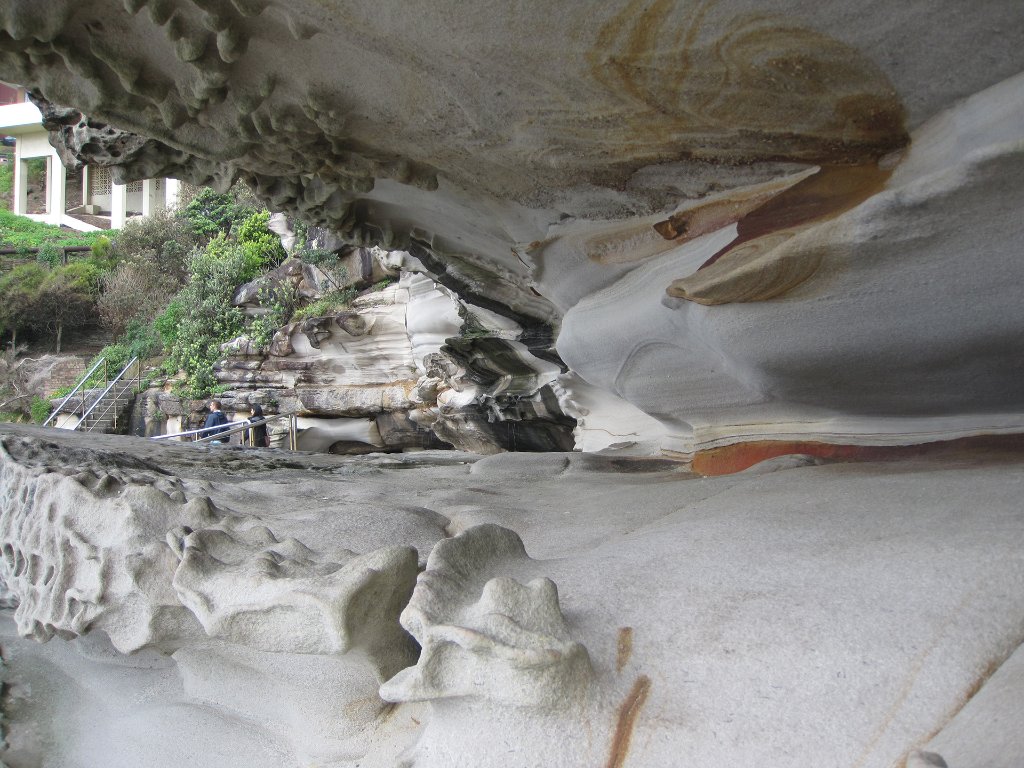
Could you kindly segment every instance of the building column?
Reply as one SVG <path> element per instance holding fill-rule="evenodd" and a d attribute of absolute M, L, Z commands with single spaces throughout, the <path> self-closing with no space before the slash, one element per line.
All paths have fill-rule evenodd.
<path fill-rule="evenodd" d="M 21 158 L 21 139 L 19 138 L 16 145 L 13 198 L 14 213 L 24 216 L 27 212 L 27 170 L 26 161 Z"/>
<path fill-rule="evenodd" d="M 160 179 L 147 179 L 143 181 L 143 202 L 142 212 L 143 216 L 149 216 L 162 211 L 167 208 L 164 187 L 164 180 Z"/>
<path fill-rule="evenodd" d="M 127 185 L 111 183 L 111 229 L 119 229 L 123 227 L 126 221 L 127 215 Z"/>
<path fill-rule="evenodd" d="M 180 186 L 181 182 L 178 179 L 164 178 L 165 196 L 165 207 L 172 210 L 177 209 L 179 205 Z"/>
<path fill-rule="evenodd" d="M 92 202 L 90 192 L 90 169 L 88 165 L 84 165 L 82 168 L 82 193 L 81 197 L 83 206 L 89 206 Z M 89 209 L 85 208 L 87 213 Z"/>
<path fill-rule="evenodd" d="M 47 158 L 47 212 L 49 221 L 57 226 L 61 226 L 66 206 L 66 170 L 57 155 L 53 154 Z"/>

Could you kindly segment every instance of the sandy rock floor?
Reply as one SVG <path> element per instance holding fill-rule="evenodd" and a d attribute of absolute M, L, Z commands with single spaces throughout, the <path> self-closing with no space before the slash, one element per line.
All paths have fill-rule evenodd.
<path fill-rule="evenodd" d="M 0 435 L 5 442 L 28 437 L 41 452 L 13 454 L 18 463 L 65 461 L 165 473 L 179 479 L 186 496 L 204 495 L 232 514 L 256 516 L 279 537 L 292 536 L 318 554 L 411 544 L 423 568 L 433 545 L 482 524 L 495 523 L 519 534 L 529 558 L 503 561 L 501 574 L 524 584 L 545 577 L 554 581 L 568 633 L 586 648 L 593 670 L 588 703 L 561 708 L 511 707 L 484 680 L 478 696 L 401 704 L 326 765 L 389 765 L 402 753 L 407 765 L 870 766 L 915 765 L 933 738 L 949 767 L 1019 765 L 1024 752 L 1024 690 L 1016 662 L 999 669 L 1024 640 L 1024 462 L 1019 455 L 977 453 L 884 464 L 811 465 L 794 459 L 776 460 L 741 474 L 705 480 L 669 462 L 571 454 L 508 454 L 485 458 L 442 452 L 348 458 L 212 447 L 168 446 L 133 438 L 95 438 L 4 426 Z M 13 625 L 4 621 L 2 634 L 8 766 L 301 765 L 287 722 L 273 729 L 224 708 L 190 700 L 172 659 L 149 650 L 123 657 L 94 635 L 40 646 L 15 637 Z"/>

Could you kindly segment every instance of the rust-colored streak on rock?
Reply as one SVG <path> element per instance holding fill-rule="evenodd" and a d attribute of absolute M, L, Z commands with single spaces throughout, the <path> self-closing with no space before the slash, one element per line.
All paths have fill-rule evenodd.
<path fill-rule="evenodd" d="M 882 189 L 891 172 L 875 163 L 865 166 L 827 166 L 777 194 L 739 219 L 737 226 L 738 236 L 704 263 L 695 273 L 673 282 L 667 289 L 667 295 L 707 305 L 768 300 L 782 295 L 809 279 L 818 269 L 824 257 L 824 249 L 805 243 L 788 247 L 787 241 L 817 223 L 837 216 L 862 202 Z"/>
<path fill-rule="evenodd" d="M 892 171 L 880 168 L 877 163 L 862 166 L 824 166 L 818 172 L 775 196 L 742 218 L 737 225 L 738 236 L 734 241 L 708 259 L 699 269 L 705 269 L 731 251 L 752 240 L 779 230 L 794 229 L 808 224 L 833 218 L 854 207 L 878 192 L 883 188 Z"/>
<path fill-rule="evenodd" d="M 651 679 L 645 675 L 641 675 L 635 682 L 631 690 L 619 707 L 615 731 L 608 760 L 604 768 L 620 768 L 624 765 L 628 752 L 633 730 L 638 716 L 647 699 L 651 685 Z"/>
<path fill-rule="evenodd" d="M 903 446 L 878 446 L 839 444 L 811 441 L 751 441 L 697 452 L 692 459 L 692 471 L 703 476 L 721 476 L 745 470 L 763 461 L 785 455 L 806 455 L 837 462 L 891 461 L 930 455 L 987 452 L 1006 452 L 1018 456 L 1024 449 L 1024 435 L 987 436 L 981 435 L 935 442 Z"/>
<path fill-rule="evenodd" d="M 586 58 L 592 78 L 607 90 L 607 101 L 589 113 L 574 117 L 575 135 L 612 160 L 653 162 L 687 157 L 705 161 L 746 163 L 758 160 L 798 160 L 818 164 L 864 164 L 906 144 L 905 112 L 890 81 L 876 64 L 857 49 L 814 30 L 797 27 L 781 17 L 756 13 L 727 16 L 716 0 L 684 3 L 680 0 L 633 0 L 602 26 Z"/>
<path fill-rule="evenodd" d="M 616 667 L 617 672 L 621 672 L 631 656 L 633 645 L 633 627 L 621 627 L 618 632 Z"/>
<path fill-rule="evenodd" d="M 667 295 L 706 305 L 717 305 L 736 302 L 764 301 L 785 294 L 811 277 L 820 266 L 823 256 L 821 248 L 784 248 L 785 243 L 796 234 L 796 230 L 783 230 L 761 236 L 734 248 L 708 269 L 701 269 L 684 279 L 673 281 L 667 289 Z"/>
<path fill-rule="evenodd" d="M 666 220 L 656 223 L 653 228 L 666 240 L 675 240 L 680 244 L 717 230 L 734 222 L 739 221 L 762 206 L 785 188 L 784 183 L 772 185 L 761 185 L 753 190 L 739 190 L 728 197 L 711 201 L 674 214 Z"/>

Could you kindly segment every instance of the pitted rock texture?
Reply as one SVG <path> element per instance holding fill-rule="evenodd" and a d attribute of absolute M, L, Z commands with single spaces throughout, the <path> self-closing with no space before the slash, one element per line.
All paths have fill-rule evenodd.
<path fill-rule="evenodd" d="M 484 458 L 454 451 L 353 457 L 172 445 L 139 439 L 0 425 L 5 466 L 33 477 L 113 477 L 124 489 L 65 510 L 84 537 L 120 529 L 131 486 L 158 483 L 178 500 L 134 508 L 166 555 L 113 542 L 95 620 L 73 641 L 56 635 L 45 645 L 18 637 L 10 608 L 2 621 L 5 762 L 212 768 L 388 768 L 405 763 L 427 768 L 737 765 L 751 760 L 781 768 L 846 762 L 883 768 L 939 754 L 949 765 L 977 763 L 1013 768 L 1020 759 L 1021 643 L 1024 620 L 1024 518 L 1020 453 L 974 451 L 888 463 L 773 462 L 753 472 L 701 479 L 674 462 L 616 455 L 507 453 Z M 105 628 L 142 618 L 138 599 L 122 600 L 131 583 L 117 553 L 131 554 L 140 591 L 177 596 L 174 573 L 189 541 L 181 602 L 208 600 L 213 638 L 193 619 L 197 635 L 122 654 L 107 640 Z M 403 563 L 409 600 L 404 621 L 425 643 L 417 661 L 394 613 L 386 627 L 372 618 L 403 590 L 396 581 L 376 592 L 391 555 L 416 549 L 423 576 L 414 588 L 415 569 Z M 356 561 L 371 565 L 357 581 L 379 596 L 379 601 L 346 601 L 338 581 Z M 187 533 L 174 513 L 197 497 L 218 514 Z M 346 632 L 322 645 L 325 607 L 343 602 L 355 610 L 340 620 Z M 374 624 L 386 646 L 373 648 L 364 635 Z M 385 655 L 403 637 L 403 657 Z M 283 616 L 298 618 L 282 633 Z"/>
<path fill-rule="evenodd" d="M 549 578 L 535 578 L 524 585 L 511 578 L 494 575 L 511 561 L 528 559 L 521 540 L 513 531 L 490 524 L 468 530 L 434 547 L 408 606 L 402 611 L 401 622 L 423 648 L 416 667 L 398 674 L 381 687 L 382 698 L 394 702 L 470 697 L 514 705 L 556 709 L 583 703 L 592 672 L 586 648 L 571 639 L 569 628 L 559 608 L 557 588 Z"/>
<path fill-rule="evenodd" d="M 0 500 L 0 528 L 2 535 L 0 570 L 9 602 L 16 604 L 15 617 L 21 634 L 44 642 L 55 635 L 68 639 L 96 629 L 104 631 L 119 650 L 129 652 L 145 646 L 175 645 L 201 635 L 194 618 L 175 598 L 168 579 L 173 569 L 167 547 L 161 542 L 160 528 L 178 522 L 199 526 L 212 523 L 218 515 L 207 499 L 198 497 L 186 502 L 178 484 L 161 473 L 73 465 L 66 456 L 45 446 L 41 452 L 17 438 L 6 436 L 1 447 L 2 496 Z M 30 453 L 31 464 L 21 463 L 26 452 Z"/>
<path fill-rule="evenodd" d="M 339 242 L 407 249 L 422 269 L 467 304 L 517 326 L 513 339 L 539 360 L 568 365 L 574 377 L 549 391 L 588 423 L 576 427 L 579 446 L 691 454 L 740 441 L 812 439 L 847 444 L 905 444 L 1024 429 L 1019 381 L 1021 319 L 1011 290 L 1019 270 L 1020 217 L 1019 128 L 1024 22 L 1013 0 L 969 8 L 954 0 L 848 7 L 842 3 L 667 0 L 612 0 L 553 9 L 543 3 L 436 3 L 411 11 L 396 0 L 202 0 L 59 0 L 45 4 L 13 0 L 0 9 L 0 76 L 33 87 L 48 116 L 64 155 L 105 164 L 122 180 L 168 175 L 223 186 L 238 178 L 250 184 L 271 208 L 326 227 Z M 486 402 L 450 416 L 439 403 L 437 435 L 472 432 L 471 448 L 511 441 L 513 432 Z M 554 431 L 533 444 L 565 448 Z"/>
<path fill-rule="evenodd" d="M 416 551 L 410 548 L 381 549 L 361 556 L 353 553 L 342 563 L 324 561 L 294 537 L 280 540 L 265 526 L 245 527 L 241 518 L 200 530 L 176 529 L 167 533 L 168 544 L 181 561 L 174 572 L 173 587 L 182 603 L 195 615 L 209 636 L 274 652 L 339 655 L 360 647 L 365 651 L 387 648 L 389 660 L 380 664 L 386 669 L 402 666 L 415 656 L 409 643 L 392 619 L 407 603 L 416 571 Z M 244 596 L 238 593 L 244 583 Z"/>
<path fill-rule="evenodd" d="M 110 639 L 111 653 L 157 652 L 173 656 L 182 671 L 184 688 L 191 697 L 282 735 L 300 755 L 329 761 L 360 748 L 356 735 L 384 716 L 387 706 L 375 693 L 380 683 L 416 660 L 416 646 L 397 619 L 412 593 L 417 571 L 417 550 L 410 546 L 372 546 L 362 554 L 366 533 L 346 548 L 333 541 L 321 542 L 328 552 L 315 551 L 293 536 L 276 534 L 251 510 L 243 516 L 211 501 L 207 467 L 174 459 L 174 446 L 161 447 L 156 454 L 94 450 L 80 440 L 35 440 L 14 434 L 0 435 L 0 581 L 4 603 L 12 609 L 19 635 L 41 642 L 98 636 Z M 254 690 L 280 686 L 272 707 L 255 704 L 251 695 L 238 694 L 238 685 Z M 297 711 L 320 722 L 308 731 L 293 725 Z M 338 707 L 348 708 L 348 718 L 331 720 Z M 301 679 L 312 672 L 314 683 Z"/>

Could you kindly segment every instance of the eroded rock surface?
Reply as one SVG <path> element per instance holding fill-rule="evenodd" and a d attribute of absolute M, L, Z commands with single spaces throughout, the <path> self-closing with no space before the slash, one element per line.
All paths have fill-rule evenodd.
<path fill-rule="evenodd" d="M 449 451 L 355 457 L 166 445 L 146 440 L 3 426 L 3 476 L 37 492 L 4 497 L 0 536 L 21 554 L 0 559 L 8 615 L 3 621 L 5 763 L 18 768 L 48 760 L 94 766 L 337 766 L 452 766 L 735 765 L 751 759 L 783 768 L 839 762 L 881 768 L 908 762 L 1013 765 L 1019 756 L 1020 646 L 1024 621 L 1024 525 L 1020 454 L 978 451 L 890 463 L 775 462 L 755 472 L 703 479 L 666 460 L 567 453 L 477 456 Z M 48 565 L 57 562 L 46 600 L 39 600 Z M 77 542 L 49 549 L 44 537 Z M 85 608 L 64 611 L 72 597 Z"/>
<path fill-rule="evenodd" d="M 350 245 L 404 249 L 441 289 L 401 323 L 393 306 L 315 322 L 278 340 L 297 363 L 264 373 L 254 358 L 235 369 L 253 385 L 293 386 L 319 407 L 357 414 L 317 437 L 326 446 L 376 445 L 408 420 L 481 453 L 517 436 L 496 411 L 562 426 L 554 408 L 576 420 L 578 446 L 619 451 L 613 458 L 569 454 L 301 459 L 184 448 L 137 448 L 182 483 L 158 496 L 133 479 L 109 499 L 93 486 L 129 461 L 66 436 L 46 468 L 6 444 L 13 492 L 6 500 L 5 594 L 27 634 L 85 636 L 41 645 L 5 643 L 9 764 L 46 755 L 88 755 L 94 764 L 415 766 L 419 768 L 728 765 L 892 767 L 1020 758 L 1019 727 L 992 716 L 1024 700 L 1017 667 L 1024 623 L 1020 457 L 978 449 L 891 464 L 815 465 L 821 458 L 866 458 L 908 445 L 1018 434 L 1024 429 L 1022 271 L 1024 20 L 1017 2 L 723 2 L 606 0 L 582 4 L 323 0 L 12 0 L 0 7 L 0 76 L 33 87 L 67 156 L 110 166 L 117 181 L 165 175 L 222 186 L 242 178 L 275 210 L 303 217 Z M 391 677 L 324 614 L 323 605 L 364 605 L 332 582 L 349 564 L 387 550 L 379 572 L 410 575 L 408 545 L 426 570 L 401 616 L 423 645 L 419 659 Z M 662 451 L 735 470 L 787 452 L 809 457 L 712 479 L 624 454 Z M 359 363 L 325 388 L 299 380 L 308 366 L 329 374 L 332 344 Z M 233 572 L 265 598 L 259 622 L 220 580 Z M 306 617 L 310 634 L 283 637 L 276 613 Z M 197 497 L 217 520 L 183 521 Z M 464 571 L 453 566 L 479 537 L 487 542 Z M 389 421 L 371 423 L 360 386 Z M 169 588 L 186 560 L 185 601 Z M 391 612 L 402 589 L 394 584 L 380 602 Z M 78 481 L 57 468 L 94 466 Z M 65 677 L 87 681 L 59 699 Z M 397 388 L 368 376 L 386 367 Z M 473 317 L 448 312 L 452 294 Z"/>
<path fill-rule="evenodd" d="M 524 330 L 507 318 L 470 304 L 419 272 L 402 271 L 398 282 L 357 298 L 349 309 L 295 321 L 278 330 L 268 346 L 257 348 L 244 336 L 221 347 L 225 357 L 216 367 L 215 376 L 227 389 L 220 397 L 226 409 L 245 419 L 250 403 L 262 403 L 266 413 L 297 413 L 300 419 L 299 448 L 345 454 L 452 447 L 473 452 L 571 450 L 575 444 L 576 410 L 563 393 L 561 362 L 536 355 L 522 340 Z M 314 271 L 288 261 L 266 280 L 292 280 L 297 288 L 318 282 Z M 377 252 L 373 261 L 388 259 L 400 267 L 422 268 L 409 254 Z M 243 285 L 235 302 L 252 304 L 247 311 L 259 312 L 260 289 Z M 168 404 L 161 411 L 178 414 L 184 409 L 168 394 L 156 395 Z"/>
<path fill-rule="evenodd" d="M 577 420 L 579 446 L 691 454 L 738 442 L 799 440 L 869 446 L 926 442 L 1021 429 L 1021 315 L 1012 286 L 1019 282 L 1020 132 L 1024 23 L 1010 0 L 970 9 L 952 0 L 887 7 L 794 1 L 753 7 L 746 0 L 630 2 L 617 0 L 553 10 L 543 2 L 508 7 L 490 0 L 409 10 L 396 3 L 151 0 L 34 3 L 15 0 L 0 10 L 0 75 L 33 88 L 65 157 L 110 166 L 118 181 L 164 175 L 221 185 L 243 178 L 273 208 L 326 227 L 336 241 L 405 249 L 448 291 L 517 327 L 513 336 L 533 357 L 572 369 L 559 409 Z M 513 441 L 508 421 L 481 407 L 433 430 L 448 443 L 461 431 L 472 449 Z M 459 365 L 511 349 L 462 350 Z M 535 447 L 564 447 L 555 429 L 535 440 Z M 549 398 L 523 404 L 525 411 L 552 413 Z"/>

